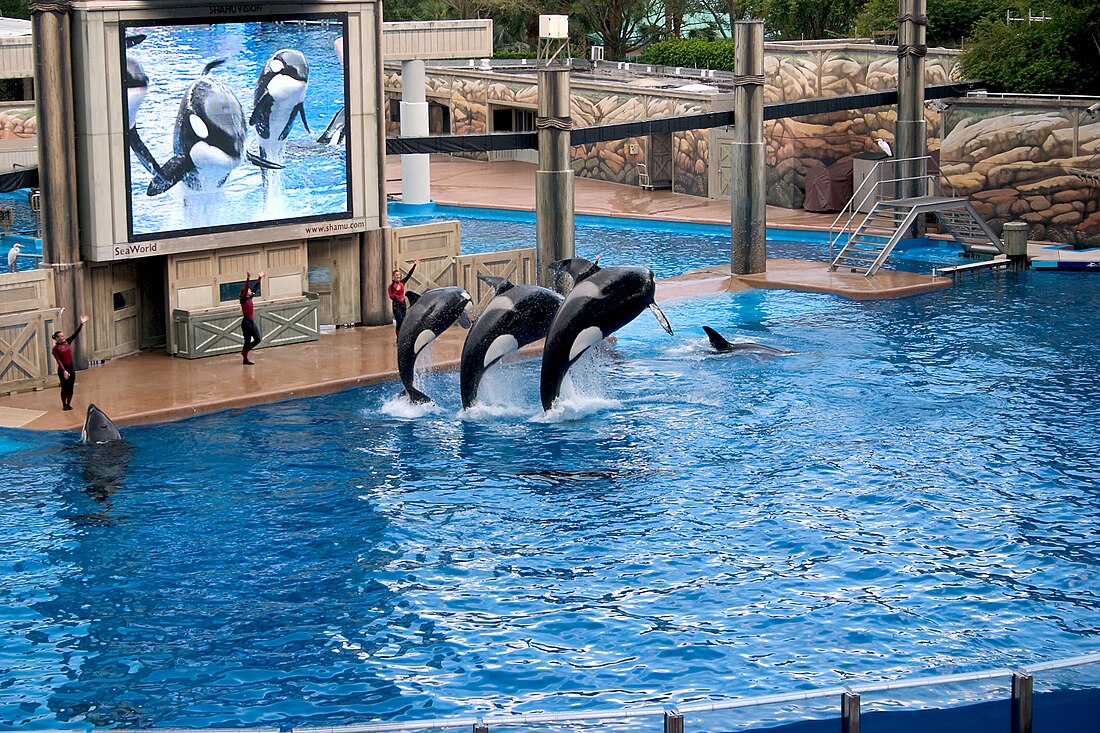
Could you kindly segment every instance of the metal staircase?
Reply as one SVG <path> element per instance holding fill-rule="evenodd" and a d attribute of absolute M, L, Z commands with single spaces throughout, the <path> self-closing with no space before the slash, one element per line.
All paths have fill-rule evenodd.
<path fill-rule="evenodd" d="M 926 173 L 931 158 L 880 161 L 853 196 L 830 229 L 830 252 L 839 251 L 832 260 L 829 271 L 846 270 L 872 276 L 884 265 L 893 249 L 906 235 L 921 214 L 933 214 L 940 224 L 966 251 L 995 254 L 1004 252 L 1001 241 L 966 198 L 942 192 L 937 177 Z M 914 177 L 899 178 L 891 174 L 898 163 L 918 163 L 917 168 L 926 172 Z M 905 187 L 912 191 L 915 181 L 917 190 L 934 191 L 934 194 L 895 199 L 890 194 Z M 865 217 L 857 223 L 857 214 L 873 201 L 872 206 Z M 890 176 L 876 175 L 880 166 L 887 167 Z"/>

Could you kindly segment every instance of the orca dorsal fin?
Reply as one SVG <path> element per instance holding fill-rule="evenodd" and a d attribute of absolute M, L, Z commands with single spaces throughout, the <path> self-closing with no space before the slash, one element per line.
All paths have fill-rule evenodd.
<path fill-rule="evenodd" d="M 713 329 L 708 326 L 703 326 L 702 328 L 708 337 L 712 346 L 718 351 L 722 352 L 731 350 L 731 345 L 723 336 Z"/>
<path fill-rule="evenodd" d="M 484 282 L 491 287 L 495 289 L 497 295 L 501 294 L 515 286 L 506 278 L 481 274 L 479 272 L 478 279 Z"/>
<path fill-rule="evenodd" d="M 577 257 L 554 262 L 550 265 L 551 269 L 556 272 L 565 272 L 570 276 L 575 284 L 580 282 L 589 277 L 600 270 L 598 264 L 583 258 Z"/>
<path fill-rule="evenodd" d="M 215 59 L 207 63 L 204 68 L 202 74 L 205 75 L 215 68 L 222 65 L 226 63 L 226 59 L 222 58 L 218 59 Z"/>
<path fill-rule="evenodd" d="M 410 290 L 406 290 L 405 294 L 408 301 L 410 305 L 415 305 L 417 301 L 421 298 L 420 294 Z"/>

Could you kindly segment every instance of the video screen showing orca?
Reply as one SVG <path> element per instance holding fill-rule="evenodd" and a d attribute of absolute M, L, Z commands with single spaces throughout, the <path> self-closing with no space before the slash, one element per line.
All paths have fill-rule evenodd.
<path fill-rule="evenodd" d="M 343 134 L 347 81 L 344 64 L 346 14 L 207 24 L 123 26 L 123 72 L 129 188 L 130 241 L 287 223 L 351 217 L 348 166 L 348 138 Z"/>

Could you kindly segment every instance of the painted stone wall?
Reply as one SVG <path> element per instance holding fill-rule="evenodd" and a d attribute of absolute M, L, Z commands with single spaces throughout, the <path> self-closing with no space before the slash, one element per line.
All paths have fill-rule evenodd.
<path fill-rule="evenodd" d="M 28 139 L 35 138 L 37 133 L 36 112 L 34 108 L 9 108 L 0 110 L 0 140 L 9 139 Z"/>
<path fill-rule="evenodd" d="M 873 138 L 880 137 L 893 146 L 897 110 L 891 106 L 765 122 L 766 163 L 769 204 L 800 209 L 805 197 L 805 176 L 810 167 L 828 165 L 862 152 L 878 152 Z M 898 87 L 898 63 L 894 47 L 836 49 L 814 48 L 783 55 L 765 55 L 765 104 L 886 91 Z M 957 52 L 932 50 L 925 60 L 925 85 L 947 84 L 957 77 Z M 927 109 L 925 115 L 929 149 L 938 148 L 938 114 Z"/>
<path fill-rule="evenodd" d="M 1082 109 L 1034 109 L 1006 108 L 1004 102 L 968 100 L 947 111 L 941 153 L 941 170 L 960 195 L 970 196 L 977 210 L 992 223 L 998 233 L 1006 221 L 1022 221 L 1029 224 L 1029 238 L 1070 243 L 1080 246 L 1100 246 L 1100 118 L 1091 117 Z"/>

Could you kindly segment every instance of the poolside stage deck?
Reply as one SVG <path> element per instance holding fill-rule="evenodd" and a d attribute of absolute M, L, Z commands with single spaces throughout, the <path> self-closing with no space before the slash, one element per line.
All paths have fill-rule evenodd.
<path fill-rule="evenodd" d="M 321 340 L 252 352 L 255 366 L 244 366 L 237 354 L 191 360 L 172 357 L 160 352 L 141 352 L 78 373 L 73 411 L 62 412 L 56 385 L 40 391 L 0 396 L 0 427 L 34 430 L 80 430 L 88 403 L 95 403 L 119 425 L 161 422 L 224 409 L 244 409 L 253 404 L 328 393 L 359 385 L 397 379 L 395 338 L 392 326 L 345 329 L 322 333 Z M 729 291 L 749 287 L 782 288 L 835 294 L 853 298 L 894 298 L 951 286 L 951 279 L 899 272 L 882 272 L 870 279 L 852 273 L 828 272 L 827 263 L 790 260 L 769 260 L 766 273 L 732 279 L 721 267 L 695 271 L 661 283 L 659 299 Z M 514 162 L 486 163 L 432 156 L 432 197 L 439 204 L 532 210 L 534 202 L 534 165 Z M 729 223 L 729 204 L 663 191 L 647 192 L 636 188 L 577 178 L 575 193 L 577 213 L 711 223 Z M 768 227 L 791 229 L 827 229 L 834 216 L 767 207 Z M 434 369 L 456 368 L 466 331 L 454 328 L 441 336 L 432 352 Z M 399 190 L 400 160 L 391 156 L 387 176 Z"/>

